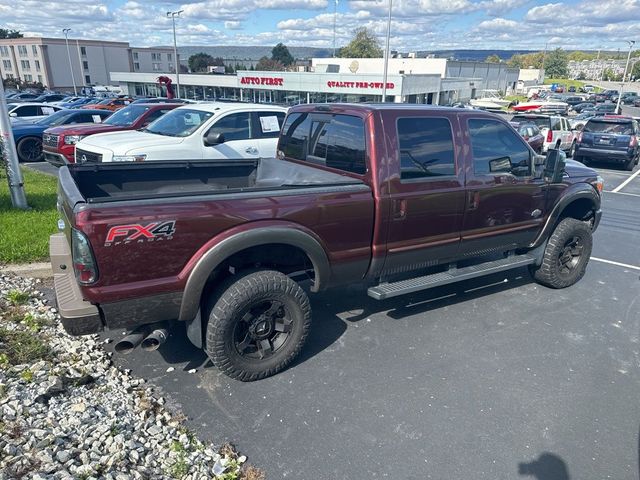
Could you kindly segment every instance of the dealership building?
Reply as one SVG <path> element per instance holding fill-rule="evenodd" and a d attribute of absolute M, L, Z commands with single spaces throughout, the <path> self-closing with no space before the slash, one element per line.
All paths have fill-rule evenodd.
<path fill-rule="evenodd" d="M 383 92 L 383 59 L 313 58 L 309 67 L 300 67 L 300 71 L 275 72 L 271 71 L 239 71 L 233 75 L 180 74 L 180 97 L 199 100 L 215 100 L 219 99 L 268 103 L 288 104 L 330 102 L 372 102 L 381 101 Z M 388 102 L 407 103 L 446 104 L 459 101 L 465 101 L 480 95 L 482 90 L 497 90 L 507 94 L 514 92 L 517 86 L 519 69 L 508 68 L 505 64 L 454 61 L 437 58 L 390 58 L 389 62 L 386 92 Z M 157 84 L 157 75 L 148 73 L 126 72 L 111 72 L 111 83 L 120 85 L 124 92 L 133 95 L 164 96 L 163 88 Z M 176 84 L 175 75 L 166 75 L 172 78 Z"/>

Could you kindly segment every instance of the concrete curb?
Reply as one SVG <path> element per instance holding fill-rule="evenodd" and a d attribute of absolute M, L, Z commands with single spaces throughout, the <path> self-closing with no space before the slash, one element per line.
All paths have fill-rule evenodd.
<path fill-rule="evenodd" d="M 35 263 L 21 264 L 0 265 L 0 272 L 5 273 L 13 273 L 22 276 L 36 278 L 51 278 L 53 275 L 51 265 L 49 262 L 33 262 Z"/>

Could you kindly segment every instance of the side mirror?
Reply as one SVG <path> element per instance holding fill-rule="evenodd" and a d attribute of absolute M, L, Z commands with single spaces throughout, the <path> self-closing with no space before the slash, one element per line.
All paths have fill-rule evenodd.
<path fill-rule="evenodd" d="M 547 183 L 558 183 L 562 181 L 564 171 L 566 164 L 566 154 L 560 150 L 560 140 L 558 140 L 554 149 L 549 149 L 546 156 L 544 165 L 543 178 Z"/>
<path fill-rule="evenodd" d="M 221 144 L 225 142 L 225 139 L 223 133 L 209 132 L 206 136 L 204 140 L 204 142 L 206 146 L 213 146 Z"/>

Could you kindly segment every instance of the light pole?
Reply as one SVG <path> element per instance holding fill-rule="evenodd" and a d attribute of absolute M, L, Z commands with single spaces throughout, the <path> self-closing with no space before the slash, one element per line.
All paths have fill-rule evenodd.
<path fill-rule="evenodd" d="M 166 13 L 167 17 L 171 17 L 173 26 L 173 31 L 174 53 L 175 61 L 176 83 L 176 98 L 180 98 L 180 82 L 179 77 L 180 63 L 177 51 L 176 35 L 175 22 L 175 16 L 179 17 L 183 10 L 179 10 L 181 11 L 169 12 Z"/>
<path fill-rule="evenodd" d="M 62 30 L 65 36 L 65 39 L 68 56 L 70 71 L 73 85 L 74 95 L 77 96 L 77 92 L 75 80 L 71 58 L 68 40 L 68 33 L 72 30 L 69 28 L 65 28 Z"/>
<path fill-rule="evenodd" d="M 633 46 L 634 46 L 635 42 L 634 40 L 628 40 L 629 45 L 629 49 L 628 56 L 626 63 L 621 86 L 621 89 L 619 93 L 616 108 L 616 113 L 619 114 L 620 112 L 620 106 L 622 95 L 623 90 L 624 92 L 624 88 L 625 80 L 630 60 L 630 58 Z"/>
<path fill-rule="evenodd" d="M 388 71 L 388 66 L 390 51 L 390 36 L 391 28 L 392 6 L 392 0 L 389 0 L 389 5 L 387 27 L 386 39 L 384 60 L 383 81 L 382 99 L 382 103 L 386 103 L 386 94 Z"/>
<path fill-rule="evenodd" d="M 334 0 L 334 8 L 333 29 L 333 56 L 335 59 L 336 55 L 336 30 L 337 10 L 338 0 Z"/>

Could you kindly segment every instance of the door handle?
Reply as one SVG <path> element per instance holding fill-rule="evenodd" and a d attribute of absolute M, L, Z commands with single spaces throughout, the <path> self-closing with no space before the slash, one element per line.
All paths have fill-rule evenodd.
<path fill-rule="evenodd" d="M 403 200 L 398 200 L 394 201 L 394 205 L 393 218 L 394 219 L 400 220 L 405 218 L 406 217 L 407 207 L 407 200 L 405 199 L 401 199 Z"/>
<path fill-rule="evenodd" d="M 246 153 L 253 154 L 257 154 L 258 152 L 257 148 L 255 147 L 247 147 L 245 150 Z"/>
<path fill-rule="evenodd" d="M 468 195 L 468 210 L 475 210 L 478 208 L 480 200 L 480 192 L 478 191 L 470 191 Z"/>

